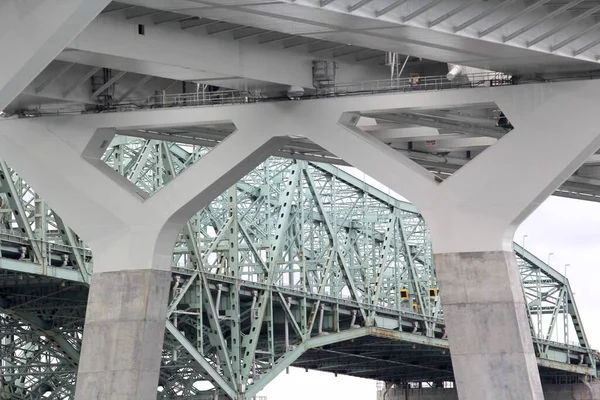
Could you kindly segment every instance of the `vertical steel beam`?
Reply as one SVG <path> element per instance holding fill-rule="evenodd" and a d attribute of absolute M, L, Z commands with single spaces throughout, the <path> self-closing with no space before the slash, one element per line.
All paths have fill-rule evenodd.
<path fill-rule="evenodd" d="M 38 242 L 36 243 L 34 234 L 30 224 L 24 207 L 23 206 L 21 196 L 15 185 L 12 176 L 12 172 L 8 167 L 4 160 L 0 160 L 0 191 L 6 193 L 8 202 L 11 208 L 17 224 L 23 235 L 30 239 L 33 255 L 37 263 L 43 263 L 43 254 Z"/>

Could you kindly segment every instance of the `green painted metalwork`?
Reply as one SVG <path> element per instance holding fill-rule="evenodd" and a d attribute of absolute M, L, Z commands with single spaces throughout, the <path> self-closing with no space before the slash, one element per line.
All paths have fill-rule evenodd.
<path fill-rule="evenodd" d="M 394 198 L 334 166 L 298 160 L 270 158 L 192 218 L 183 229 L 173 251 L 173 292 L 168 309 L 163 361 L 157 397 L 214 398 L 214 394 L 248 400 L 290 365 L 395 382 L 421 381 L 434 382 L 452 381 L 453 377 L 427 227 L 414 206 Z M 72 230 L 6 165 L 0 185 L 0 299 L 0 322 L 4 336 L 1 351 L 2 395 L 14 399 L 27 399 L 45 394 L 48 398 L 65 399 L 72 395 L 83 326 L 87 293 L 93 262 L 92 253 Z M 573 382 L 581 375 L 597 376 L 597 355 L 589 347 L 567 279 L 519 246 L 515 245 L 540 370 L 544 381 Z M 105 162 L 151 195 L 208 152 L 209 148 L 119 136 L 105 154 Z"/>

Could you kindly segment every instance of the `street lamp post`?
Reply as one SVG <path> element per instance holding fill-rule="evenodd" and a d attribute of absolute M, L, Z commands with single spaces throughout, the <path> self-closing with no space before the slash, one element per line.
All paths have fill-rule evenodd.
<path fill-rule="evenodd" d="M 554 255 L 554 253 L 549 253 L 548 256 L 548 265 L 550 265 L 550 260 L 552 255 Z"/>
<path fill-rule="evenodd" d="M 529 236 L 526 234 L 524 235 L 523 236 L 522 243 L 522 247 L 525 248 L 525 239 Z"/>

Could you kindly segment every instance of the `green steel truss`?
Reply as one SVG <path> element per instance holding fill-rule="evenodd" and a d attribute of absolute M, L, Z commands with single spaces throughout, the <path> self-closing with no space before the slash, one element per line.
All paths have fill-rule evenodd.
<path fill-rule="evenodd" d="M 453 379 L 440 299 L 436 283 L 430 243 L 425 222 L 414 207 L 368 185 L 334 166 L 290 159 L 270 158 L 198 213 L 185 226 L 174 248 L 172 293 L 168 311 L 158 398 L 214 399 L 215 393 L 237 399 L 250 399 L 290 365 L 393 382 L 426 381 L 440 383 Z M 0 399 L 69 398 L 73 396 L 93 256 L 78 236 L 5 164 L 0 161 L 0 318 L 2 345 L 0 349 Z M 597 376 L 597 352 L 590 350 L 567 279 L 519 246 L 515 246 L 535 349 L 543 381 L 573 382 L 583 375 Z M 106 163 L 151 194 L 208 152 L 210 148 L 118 136 L 105 154 Z"/>

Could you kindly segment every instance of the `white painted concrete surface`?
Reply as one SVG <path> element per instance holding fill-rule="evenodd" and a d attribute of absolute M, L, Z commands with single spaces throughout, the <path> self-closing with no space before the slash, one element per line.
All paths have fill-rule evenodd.
<path fill-rule="evenodd" d="M 7 0 L 0 3 L 0 46 L 3 50 L 2 63 L 0 67 L 0 112 L 64 49 L 67 44 L 91 22 L 109 2 L 109 0 L 63 0 L 59 1 L 47 0 Z"/>

